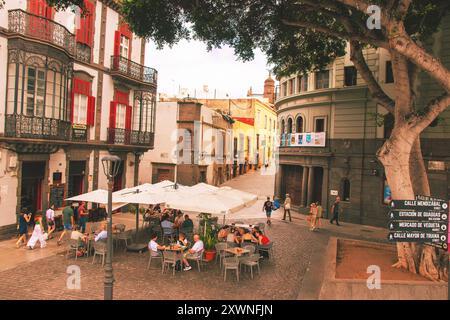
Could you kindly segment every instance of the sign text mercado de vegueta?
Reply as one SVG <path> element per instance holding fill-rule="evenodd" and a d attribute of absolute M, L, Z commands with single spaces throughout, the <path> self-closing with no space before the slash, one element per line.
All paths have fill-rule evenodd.
<path fill-rule="evenodd" d="M 424 196 L 416 196 L 416 200 L 393 200 L 390 205 L 389 220 L 388 227 L 390 231 L 388 237 L 389 241 L 394 242 L 417 242 L 432 245 L 448 251 L 449 205 L 448 201 Z"/>

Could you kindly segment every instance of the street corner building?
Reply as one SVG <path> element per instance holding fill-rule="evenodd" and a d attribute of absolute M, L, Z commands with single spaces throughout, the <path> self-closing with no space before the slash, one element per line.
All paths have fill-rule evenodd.
<path fill-rule="evenodd" d="M 43 0 L 9 0 L 0 11 L 0 82 L 3 87 L 0 94 L 0 237 L 14 234 L 18 210 L 25 207 L 34 213 L 54 204 L 57 209 L 64 205 L 63 199 L 99 188 L 107 189 L 107 179 L 102 173 L 100 161 L 107 154 L 117 154 L 122 160 L 119 173 L 114 182 L 115 190 L 151 181 L 151 172 L 138 172 L 143 153 L 153 148 L 154 138 L 157 80 L 157 71 L 144 65 L 145 53 L 145 40 L 134 35 L 118 14 L 119 4 L 115 1 L 84 0 L 88 14 L 75 13 L 70 10 L 56 12 Z"/>
<path fill-rule="evenodd" d="M 325 217 L 330 217 L 329 211 L 337 195 L 341 198 L 342 213 L 340 219 L 350 222 L 383 227 L 387 227 L 390 196 L 390 190 L 386 180 L 383 167 L 376 157 L 376 152 L 390 135 L 393 127 L 393 117 L 382 107 L 372 100 L 366 84 L 350 60 L 349 49 L 347 55 L 338 58 L 324 70 L 302 74 L 297 74 L 279 79 L 280 84 L 276 89 L 276 106 L 280 139 L 279 160 L 275 186 L 275 194 L 283 199 L 286 193 L 290 194 L 293 207 L 304 213 L 309 212 L 308 206 L 313 202 L 320 201 L 324 207 Z M 421 136 L 422 150 L 433 197 L 447 199 L 450 191 L 450 110 L 446 110 L 440 117 L 427 128 Z M 383 49 L 368 48 L 364 50 L 368 65 L 382 87 L 391 96 L 395 96 L 391 59 L 388 52 Z M 450 64 L 450 16 L 443 20 L 440 31 L 427 44 L 428 50 L 433 51 L 448 68 Z M 416 90 L 418 95 L 417 103 L 423 105 L 440 92 L 439 86 L 425 73 L 420 73 L 419 84 Z"/>

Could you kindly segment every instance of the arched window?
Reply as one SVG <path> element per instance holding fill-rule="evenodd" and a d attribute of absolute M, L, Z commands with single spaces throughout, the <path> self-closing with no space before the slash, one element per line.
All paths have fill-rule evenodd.
<path fill-rule="evenodd" d="M 292 133 L 293 125 L 293 123 L 292 118 L 289 118 L 288 120 L 287 129 L 287 133 L 290 133 L 288 134 Z"/>
<path fill-rule="evenodd" d="M 394 121 L 394 116 L 390 113 L 389 113 L 384 116 L 384 138 L 387 139 L 391 136 L 394 125 L 395 119 Z"/>
<path fill-rule="evenodd" d="M 281 122 L 280 128 L 281 134 L 284 134 L 285 132 L 285 121 L 284 118 Z"/>
<path fill-rule="evenodd" d="M 301 133 L 304 132 L 304 127 L 303 118 L 302 116 L 298 116 L 296 120 L 296 131 L 297 133 Z"/>
<path fill-rule="evenodd" d="M 348 178 L 344 178 L 341 183 L 341 187 L 342 201 L 350 201 L 350 182 Z"/>

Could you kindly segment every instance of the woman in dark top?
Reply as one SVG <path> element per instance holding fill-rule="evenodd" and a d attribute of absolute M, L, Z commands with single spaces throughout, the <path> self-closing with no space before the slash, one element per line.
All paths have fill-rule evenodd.
<path fill-rule="evenodd" d="M 31 218 L 31 214 L 27 214 L 25 209 L 22 209 L 19 215 L 19 222 L 18 226 L 19 234 L 19 238 L 17 242 L 16 243 L 16 247 L 19 248 L 22 242 L 26 244 L 28 240 L 28 222 L 29 224 Z"/>

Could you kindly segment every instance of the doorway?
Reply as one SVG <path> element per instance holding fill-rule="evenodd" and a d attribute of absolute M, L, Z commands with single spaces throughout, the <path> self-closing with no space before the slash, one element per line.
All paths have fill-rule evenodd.
<path fill-rule="evenodd" d="M 313 202 L 318 202 L 316 201 L 322 202 L 322 195 L 323 177 L 324 171 L 322 167 L 315 167 L 313 168 L 314 172 L 313 192 L 313 194 L 312 198 Z"/>
<path fill-rule="evenodd" d="M 284 200 L 286 193 L 290 194 L 292 204 L 297 206 L 301 205 L 302 188 L 303 166 L 293 166 L 287 165 L 283 166 L 283 170 L 282 175 L 285 181 L 283 191 L 281 196 Z"/>
<path fill-rule="evenodd" d="M 84 181 L 85 175 L 86 161 L 69 161 L 69 167 L 68 190 L 68 197 L 73 197 L 84 193 Z"/>
<path fill-rule="evenodd" d="M 21 194 L 20 204 L 21 202 L 21 208 L 28 208 L 29 212 L 33 212 L 33 215 L 38 211 L 43 209 L 43 201 L 42 194 L 43 182 L 45 177 L 46 165 L 46 161 L 23 161 L 22 164 Z"/>

